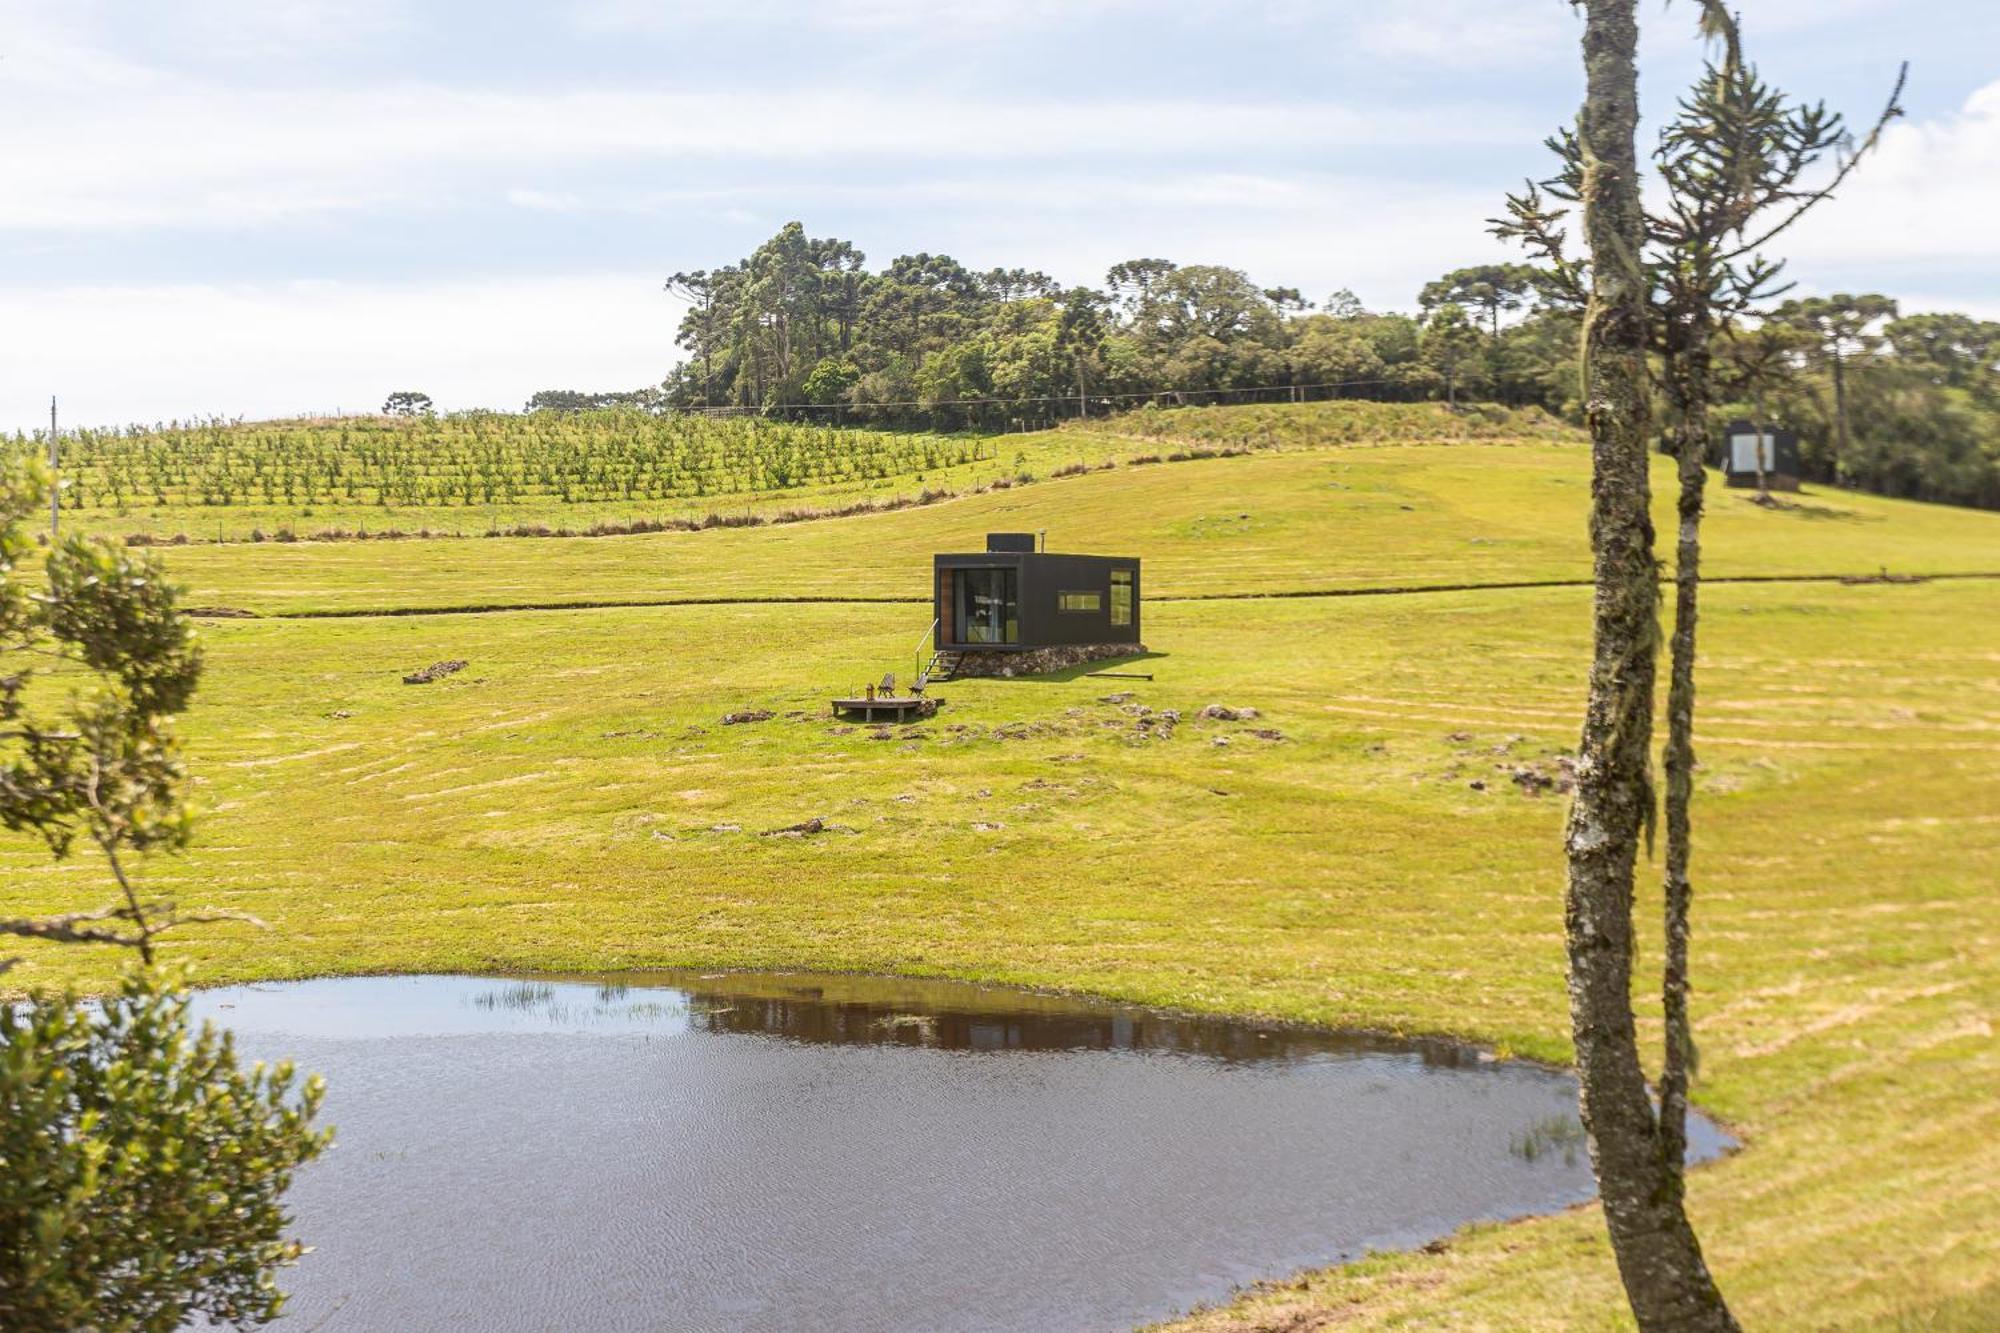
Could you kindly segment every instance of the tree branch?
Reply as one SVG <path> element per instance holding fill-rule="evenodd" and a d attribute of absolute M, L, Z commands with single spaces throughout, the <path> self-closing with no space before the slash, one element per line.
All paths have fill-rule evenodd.
<path fill-rule="evenodd" d="M 1869 133 L 1856 148 L 1842 156 L 1833 178 L 1820 188 L 1803 194 L 1774 196 L 1801 200 L 1796 208 L 1776 224 L 1755 239 L 1743 240 L 1736 248 L 1723 256 L 1725 261 L 1733 260 L 1761 248 L 1795 224 L 1815 207 L 1831 196 L 1854 170 L 1865 156 L 1879 145 L 1881 136 L 1891 122 L 1903 114 L 1901 99 L 1909 74 L 1908 61 L 1902 64 L 1888 100 Z"/>

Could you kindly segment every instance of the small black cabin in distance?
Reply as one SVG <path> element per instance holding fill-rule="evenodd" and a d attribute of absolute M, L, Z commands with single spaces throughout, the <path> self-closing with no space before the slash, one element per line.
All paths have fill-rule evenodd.
<path fill-rule="evenodd" d="M 935 555 L 934 597 L 939 649 L 959 653 L 1006 652 L 1054 647 L 1140 644 L 1140 562 L 1138 558 L 1052 553 L 1040 550 L 1032 533 L 991 533 L 984 552 Z"/>
<path fill-rule="evenodd" d="M 1724 429 L 1724 465 L 1726 484 L 1732 487 L 1756 486 L 1761 463 L 1766 490 L 1799 491 L 1802 472 L 1797 434 L 1792 431 L 1757 425 L 1741 419 L 1729 422 Z"/>

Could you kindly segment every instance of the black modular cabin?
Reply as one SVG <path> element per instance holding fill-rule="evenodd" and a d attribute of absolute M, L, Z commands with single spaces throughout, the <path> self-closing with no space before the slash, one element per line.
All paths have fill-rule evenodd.
<path fill-rule="evenodd" d="M 984 552 L 940 554 L 934 556 L 934 600 L 937 648 L 951 652 L 1009 652 L 1054 647 L 1141 644 L 1141 563 L 1138 558 L 1054 553 L 1039 550 L 1033 533 L 991 533 Z"/>
<path fill-rule="evenodd" d="M 1757 425 L 1741 419 L 1728 422 L 1723 431 L 1723 461 L 1726 483 L 1730 487 L 1756 487 L 1760 455 L 1766 488 L 1770 490 L 1795 491 L 1800 489 L 1802 472 L 1797 434 L 1792 431 Z"/>

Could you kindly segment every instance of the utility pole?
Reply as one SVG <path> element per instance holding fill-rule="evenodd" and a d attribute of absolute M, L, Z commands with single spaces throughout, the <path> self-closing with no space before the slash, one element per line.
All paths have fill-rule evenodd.
<path fill-rule="evenodd" d="M 51 546 L 56 541 L 58 533 L 60 501 L 58 480 L 59 456 L 59 439 L 57 431 L 57 400 L 52 394 L 50 409 L 50 425 L 48 445 L 48 460 L 51 473 L 50 508 L 51 527 L 50 532 Z"/>

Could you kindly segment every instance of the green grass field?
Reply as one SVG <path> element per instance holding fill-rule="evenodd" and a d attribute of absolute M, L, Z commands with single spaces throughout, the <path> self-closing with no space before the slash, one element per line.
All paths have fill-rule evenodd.
<path fill-rule="evenodd" d="M 1004 981 L 1197 1009 L 1474 1038 L 1519 1056 L 1565 1060 L 1559 794 L 1530 794 L 1514 770 L 1552 771 L 1578 728 L 1588 629 L 1587 588 L 1523 587 L 1314 598 L 1241 595 L 1585 578 L 1586 452 L 1551 442 L 1319 448 L 1289 440 L 1249 456 L 1109 470 L 883 515 L 764 528 L 616 538 L 185 547 L 167 556 L 194 604 L 250 608 L 270 618 L 208 621 L 209 675 L 186 728 L 205 812 L 198 847 L 149 871 L 184 902 L 255 912 L 274 928 L 210 927 L 173 945 L 212 981 L 350 971 L 724 966 L 850 969 Z M 1744 1151 L 1695 1173 L 1690 1202 L 1721 1281 L 1751 1326 L 1993 1327 L 2000 1303 L 2000 1050 L 1991 1027 L 2000 996 L 2000 579 L 1717 584 L 1705 591 L 1696 872 L 1698 1102 L 1743 1137 Z M 928 603 L 758 603 L 779 596 L 924 597 L 930 551 L 975 547 L 987 528 L 1050 529 L 1051 545 L 1145 556 L 1152 684 L 1082 677 L 951 683 L 938 718 L 911 728 L 847 728 L 824 716 L 828 694 L 905 666 Z M 1601 1222 L 1587 1209 L 1463 1233 L 1437 1252 L 1386 1256 L 1279 1285 L 1195 1322 L 1213 1330 L 1341 1324 L 1625 1327 Z M 2000 571 L 2000 517 L 1840 494 L 1806 494 L 1799 510 L 1764 510 L 1717 489 L 1709 568 L 1733 576 Z M 89 861 L 49 869 L 33 846 L 7 839 L 0 913 L 96 906 L 108 890 Z M 706 597 L 727 603 L 296 620 L 278 613 Z M 103 981 L 108 953 L 28 947 L 12 982 Z M 434 685 L 404 686 L 401 673 L 449 657 L 472 665 Z M 1197 720 L 1209 702 L 1256 706 L 1252 725 Z M 815 815 L 830 829 L 810 839 L 759 836 Z M 1641 908 L 1651 963 L 1658 887 L 1645 883 Z M 723 712 L 770 708 L 772 721 L 723 727 Z"/>
<path fill-rule="evenodd" d="M 169 565 L 188 586 L 191 604 L 231 606 L 264 614 L 715 598 L 854 597 L 927 599 L 931 553 L 981 548 L 987 530 L 1047 530 L 1050 549 L 1091 549 L 1144 556 L 1148 597 L 1221 596 L 1589 578 L 1589 552 L 1579 537 L 1588 503 L 1587 454 L 1580 446 L 1529 443 L 1330 449 L 1119 468 L 884 514 L 756 528 L 574 540 L 516 539 L 371 543 L 230 544 L 171 549 Z M 1707 574 L 1717 577 L 1990 571 L 1999 567 L 2000 515 L 1903 503 L 1847 493 L 1809 493 L 1795 510 L 1765 510 L 1718 486 L 1713 498 Z M 1656 480 L 1664 491 L 1671 468 L 1661 459 Z M 1661 496 L 1658 521 L 1667 523 L 1671 500 Z"/>

